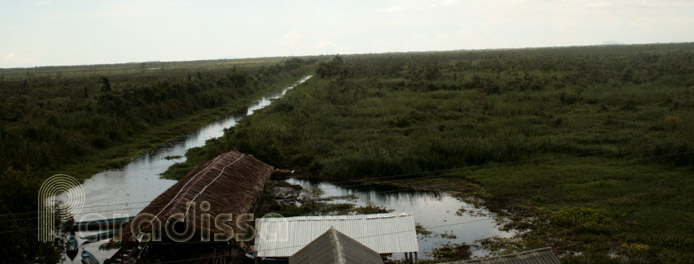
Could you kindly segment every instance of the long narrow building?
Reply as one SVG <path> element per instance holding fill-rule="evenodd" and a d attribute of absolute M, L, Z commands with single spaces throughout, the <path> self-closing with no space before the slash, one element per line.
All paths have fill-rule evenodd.
<path fill-rule="evenodd" d="M 251 217 L 246 225 L 240 224 L 246 220 L 237 218 L 244 214 L 253 213 L 266 184 L 273 172 L 273 167 L 258 160 L 252 156 L 235 151 L 229 151 L 191 170 L 186 176 L 156 198 L 136 216 L 134 220 L 125 226 L 119 238 L 122 239 L 122 249 L 110 260 L 115 263 L 161 261 L 193 258 L 213 260 L 223 256 L 242 256 L 245 251 L 250 251 L 250 247 L 243 240 L 254 235 Z"/>

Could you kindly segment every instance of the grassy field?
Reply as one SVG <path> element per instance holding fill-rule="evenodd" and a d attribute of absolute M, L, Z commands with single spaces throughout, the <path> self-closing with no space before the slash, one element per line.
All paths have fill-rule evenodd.
<path fill-rule="evenodd" d="M 277 167 L 302 169 L 303 176 L 327 180 L 354 180 L 366 183 L 387 183 L 423 189 L 439 189 L 482 198 L 481 204 L 514 220 L 506 226 L 523 231 L 517 238 L 480 241 L 480 245 L 498 252 L 552 246 L 566 263 L 694 263 L 694 178 L 694 44 L 678 44 L 581 47 L 509 50 L 357 55 L 338 57 L 320 64 L 315 77 L 269 107 L 244 120 L 223 137 L 187 152 L 188 162 L 172 167 L 166 177 L 179 178 L 197 164 L 231 148 L 237 148 Z"/>

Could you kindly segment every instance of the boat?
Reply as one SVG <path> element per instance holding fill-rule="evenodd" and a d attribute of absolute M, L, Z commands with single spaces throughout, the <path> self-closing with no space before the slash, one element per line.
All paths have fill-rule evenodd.
<path fill-rule="evenodd" d="M 99 264 L 99 262 L 92 254 L 85 250 L 82 250 L 81 256 L 82 258 L 81 262 L 84 264 Z"/>
<path fill-rule="evenodd" d="M 70 234 L 66 244 L 66 254 L 72 261 L 75 258 L 79 250 L 78 245 L 78 243 L 74 236 L 74 234 Z"/>
<path fill-rule="evenodd" d="M 117 234 L 121 231 L 121 228 L 113 228 L 106 231 L 86 236 L 80 237 L 81 239 L 86 241 L 90 243 L 111 238 Z"/>

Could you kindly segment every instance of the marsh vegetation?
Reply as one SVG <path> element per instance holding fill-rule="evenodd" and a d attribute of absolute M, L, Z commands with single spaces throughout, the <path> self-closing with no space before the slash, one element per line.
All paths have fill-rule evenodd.
<path fill-rule="evenodd" d="M 176 166 L 182 171 L 231 148 L 236 148 L 277 167 L 302 169 L 303 177 L 327 180 L 352 180 L 363 184 L 376 183 L 474 194 L 484 205 L 513 219 L 506 227 L 523 231 L 513 239 L 489 239 L 481 244 L 495 252 L 553 246 L 567 263 L 624 262 L 686 263 L 693 262 L 694 194 L 694 44 L 663 44 L 480 51 L 466 51 L 339 56 L 319 64 L 315 78 L 264 110 L 244 120 L 221 138 L 209 141 L 205 147 L 189 150 L 186 163 Z M 174 171 L 169 171 L 166 177 L 181 177 Z"/>

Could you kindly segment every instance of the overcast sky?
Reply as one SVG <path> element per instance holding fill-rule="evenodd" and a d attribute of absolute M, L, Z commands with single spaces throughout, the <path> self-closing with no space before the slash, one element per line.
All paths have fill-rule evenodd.
<path fill-rule="evenodd" d="M 467 0 L 395 1 L 381 0 L 359 1 L 319 0 L 289 1 L 123 0 L 95 0 L 73 1 L 64 0 L 16 1 L 0 0 L 0 68 L 152 61 L 165 61 L 326 54 L 375 53 L 383 52 L 591 45 L 612 41 L 624 43 L 694 42 L 694 1 L 674 0 L 622 0 L 610 1 L 550 0 Z"/>

